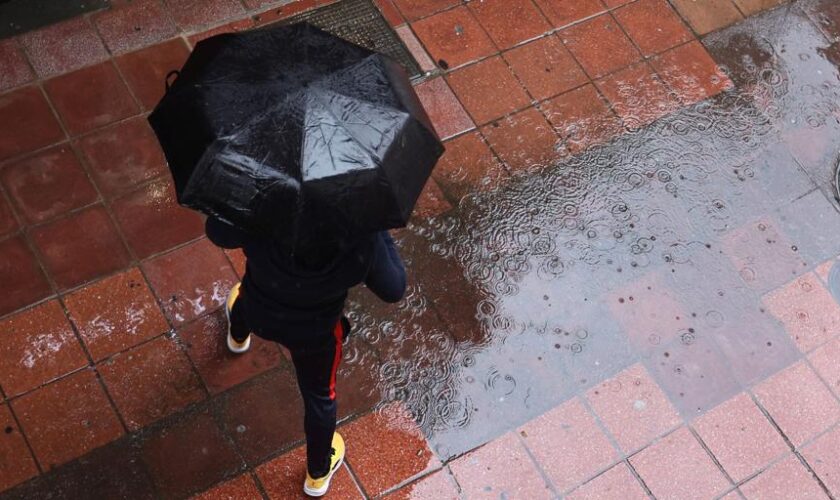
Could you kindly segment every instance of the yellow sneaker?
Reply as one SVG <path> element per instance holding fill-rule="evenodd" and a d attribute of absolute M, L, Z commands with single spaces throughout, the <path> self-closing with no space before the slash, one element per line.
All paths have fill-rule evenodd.
<path fill-rule="evenodd" d="M 234 339 L 231 333 L 231 324 L 230 319 L 231 315 L 231 311 L 235 302 L 239 296 L 241 283 L 237 283 L 231 290 L 226 301 L 225 308 L 226 315 L 228 322 L 227 347 L 231 352 L 239 354 L 249 351 L 251 338 L 250 334 L 243 342 L 239 342 Z"/>
<path fill-rule="evenodd" d="M 333 437 L 332 446 L 330 468 L 329 472 L 324 476 L 320 478 L 314 479 L 307 473 L 306 479 L 304 485 L 304 494 L 314 497 L 321 497 L 327 493 L 332 477 L 339 469 L 343 461 L 345 454 L 345 445 L 342 437 L 336 432 Z"/>

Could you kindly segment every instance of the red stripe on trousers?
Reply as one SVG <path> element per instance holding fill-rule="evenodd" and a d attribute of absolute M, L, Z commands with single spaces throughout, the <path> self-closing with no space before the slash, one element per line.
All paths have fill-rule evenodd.
<path fill-rule="evenodd" d="M 342 356 L 343 336 L 343 328 L 340 320 L 334 328 L 334 335 L 336 343 L 335 353 L 330 380 L 330 399 L 335 401 L 336 395 L 335 391 L 337 371 Z"/>

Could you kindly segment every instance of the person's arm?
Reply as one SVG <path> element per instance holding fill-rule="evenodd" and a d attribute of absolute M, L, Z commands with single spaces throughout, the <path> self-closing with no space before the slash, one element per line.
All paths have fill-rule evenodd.
<path fill-rule="evenodd" d="M 243 231 L 231 225 L 221 221 L 213 217 L 207 217 L 205 224 L 205 231 L 209 239 L 217 246 L 227 249 L 233 249 L 243 247 L 247 238 L 247 234 Z"/>
<path fill-rule="evenodd" d="M 382 300 L 389 303 L 399 302 L 404 297 L 406 289 L 406 274 L 404 265 L 392 238 L 386 230 L 377 235 L 373 262 L 364 284 Z"/>

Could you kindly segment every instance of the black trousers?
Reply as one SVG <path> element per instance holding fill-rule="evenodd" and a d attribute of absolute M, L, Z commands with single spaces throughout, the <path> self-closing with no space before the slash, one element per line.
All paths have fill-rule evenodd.
<path fill-rule="evenodd" d="M 307 448 L 307 466 L 310 476 L 314 478 L 322 477 L 329 472 L 332 439 L 336 428 L 337 410 L 335 388 L 336 374 L 342 355 L 342 346 L 350 330 L 349 321 L 343 316 L 331 332 L 315 333 L 303 343 L 299 338 L 280 342 L 290 351 L 305 411 L 304 426 Z M 231 333 L 235 339 L 242 341 L 252 332 L 258 336 L 276 339 L 283 339 L 282 331 L 263 332 L 249 327 L 243 302 L 246 298 L 241 294 L 235 303 L 231 312 Z"/>

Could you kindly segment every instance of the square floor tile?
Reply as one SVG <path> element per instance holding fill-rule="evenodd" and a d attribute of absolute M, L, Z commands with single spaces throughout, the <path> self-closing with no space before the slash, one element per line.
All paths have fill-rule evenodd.
<path fill-rule="evenodd" d="M 520 427 L 518 431 L 522 435 L 529 450 L 558 492 L 566 491 L 592 477 L 616 461 L 618 457 L 617 452 L 594 418 L 584 406 L 579 399 L 575 398 L 565 403 Z"/>
<path fill-rule="evenodd" d="M 139 112 L 137 105 L 113 65 L 110 61 L 60 76 L 45 82 L 44 87 L 69 132 L 74 135 L 80 134 L 131 116 Z"/>
<path fill-rule="evenodd" d="M 693 425 L 700 437 L 730 477 L 737 482 L 744 480 L 760 470 L 775 459 L 788 452 L 788 447 L 781 436 L 753 401 L 749 395 L 742 393 L 713 409 L 696 420 Z"/>
<path fill-rule="evenodd" d="M 227 348 L 225 340 L 227 333 L 227 320 L 223 310 L 199 319 L 185 326 L 178 334 L 186 345 L 188 354 L 211 394 L 217 394 L 281 364 L 281 352 L 275 343 L 252 336 L 250 351 L 245 354 L 233 354 Z"/>
<path fill-rule="evenodd" d="M 679 416 L 660 388 L 647 373 L 643 366 L 636 364 L 620 373 L 616 376 L 589 390 L 586 396 L 596 413 L 624 452 L 630 453 L 644 446 L 657 437 L 672 429 L 681 423 Z"/>
<path fill-rule="evenodd" d="M 24 54 L 19 46 L 17 41 L 13 39 L 7 39 L 0 42 L 0 65 L 5 69 L 0 76 L 0 91 L 5 91 L 29 82 L 34 79 L 34 74 Z"/>
<path fill-rule="evenodd" d="M 63 139 L 65 135 L 38 86 L 30 86 L 0 95 L 0 113 L 4 118 L 0 123 L 0 161 L 26 152 L 35 150 Z"/>
<path fill-rule="evenodd" d="M 785 328 L 802 352 L 807 352 L 835 337 L 840 333 L 840 306 L 814 273 L 809 273 L 766 295 L 763 300 L 767 310 L 782 322 Z"/>
<path fill-rule="evenodd" d="M 704 35 L 735 23 L 742 19 L 742 16 L 731 0 L 672 0 L 672 4 L 683 18 L 698 35 Z"/>
<path fill-rule="evenodd" d="M 545 482 L 517 436 L 513 433 L 508 433 L 454 461 L 450 465 L 453 474 L 460 486 L 464 495 L 470 498 L 524 498 L 543 499 L 554 498 L 553 494 Z"/>
<path fill-rule="evenodd" d="M 656 54 L 693 39 L 692 34 L 666 0 L 639 0 L 617 10 L 613 14 L 618 21 L 645 56 Z"/>
<path fill-rule="evenodd" d="M 420 67 L 424 73 L 432 72 L 436 69 L 436 65 L 426 50 L 417 38 L 409 25 L 404 25 L 396 28 L 395 30 L 404 44 Z"/>
<path fill-rule="evenodd" d="M 605 11 L 605 7 L 601 0 L 535 0 L 536 4 L 555 27 L 562 28 L 566 26 L 596 15 Z"/>
<path fill-rule="evenodd" d="M 65 145 L 44 151 L 26 159 L 6 166 L 0 172 L 0 178 L 10 198 L 25 222 L 35 224 L 49 220 L 68 211 L 93 203 L 98 200 L 99 196 L 71 148 Z"/>
<path fill-rule="evenodd" d="M 440 138 L 444 140 L 458 134 L 476 128 L 474 123 L 454 94 L 444 78 L 436 78 L 419 84 L 414 88 Z"/>
<path fill-rule="evenodd" d="M 167 427 L 155 431 L 141 444 L 143 460 L 160 494 L 166 498 L 184 498 L 193 493 L 200 492 L 244 469 L 244 465 L 210 413 L 203 411 L 186 415 Z"/>
<path fill-rule="evenodd" d="M 244 276 L 246 269 L 246 257 L 243 250 L 241 249 L 225 249 L 225 252 L 229 260 L 237 275 L 241 278 Z"/>
<path fill-rule="evenodd" d="M 646 492 L 624 462 L 622 462 L 583 485 L 564 497 L 569 500 L 643 500 L 648 498 Z"/>
<path fill-rule="evenodd" d="M 144 263 L 142 267 L 163 307 L 164 312 L 173 324 L 182 324 L 217 308 L 224 304 L 230 289 L 238 280 L 223 252 L 204 238 L 167 254 L 162 255 Z"/>
<path fill-rule="evenodd" d="M 128 244 L 138 258 L 143 259 L 152 255 L 169 249 L 198 237 L 204 234 L 204 225 L 201 215 L 194 211 L 179 206 L 172 183 L 167 179 L 153 182 L 143 186 L 121 198 L 114 201 L 112 208 L 118 224 Z"/>
<path fill-rule="evenodd" d="M 189 55 L 189 50 L 182 39 L 178 38 L 118 57 L 116 61 L 129 86 L 141 103 L 144 110 L 152 110 L 164 95 L 166 75 L 172 71 L 180 69 Z"/>
<path fill-rule="evenodd" d="M 458 0 L 393 0 L 396 6 L 409 21 L 413 21 L 430 15 L 447 8 L 462 3 Z"/>
<path fill-rule="evenodd" d="M 80 344 L 59 303 L 53 300 L 9 317 L 0 322 L 0 330 L 6 340 L 0 346 L 0 382 L 6 395 L 10 397 L 29 391 L 49 381 L 87 365 L 88 361 Z"/>
<path fill-rule="evenodd" d="M 456 500 L 460 499 L 459 489 L 448 471 L 444 470 L 432 474 L 393 493 L 385 497 L 387 500 L 407 500 L 427 498 L 433 498 L 437 500 Z"/>
<path fill-rule="evenodd" d="M 263 498 L 259 490 L 250 473 L 246 473 L 235 478 L 220 484 L 200 494 L 193 497 L 193 500 L 235 500 L 242 499 L 242 500 Z"/>
<path fill-rule="evenodd" d="M 588 79 L 571 55 L 556 36 L 548 36 L 514 49 L 504 54 L 505 59 L 534 99 L 541 100 L 557 95 L 587 83 Z"/>
<path fill-rule="evenodd" d="M 20 35 L 20 40 L 37 74 L 42 78 L 47 78 L 74 70 L 109 58 L 107 52 L 95 30 L 86 17 L 79 17 Z"/>
<path fill-rule="evenodd" d="M 717 65 L 702 45 L 696 40 L 668 51 L 653 59 L 651 63 L 659 76 L 676 94 L 682 105 L 689 105 L 733 88 L 733 84 L 726 75 Z"/>
<path fill-rule="evenodd" d="M 840 339 L 837 338 L 813 351 L 808 358 L 814 368 L 836 395 L 840 396 Z"/>
<path fill-rule="evenodd" d="M 167 173 L 165 158 L 153 131 L 144 117 L 130 119 L 98 131 L 79 139 L 78 144 L 85 156 L 93 178 L 105 197 L 110 198 L 128 191 L 138 184 Z"/>
<path fill-rule="evenodd" d="M 98 370 L 118 410 L 130 431 L 136 431 L 205 398 L 205 394 L 199 378 L 193 369 L 189 360 L 171 337 L 163 336 L 115 356 L 98 365 Z"/>
<path fill-rule="evenodd" d="M 340 431 L 347 442 L 351 443 L 348 449 L 348 459 L 364 491 L 370 496 L 376 496 L 404 481 L 427 471 L 440 467 L 440 463 L 429 448 L 425 438 L 408 412 L 402 405 L 395 404 L 367 415 L 341 428 Z"/>
<path fill-rule="evenodd" d="M 32 229 L 31 236 L 43 258 L 44 265 L 59 289 L 65 290 L 126 267 L 130 261 L 130 257 L 115 226 L 102 206 L 97 205 L 83 210 L 72 215 Z"/>
<path fill-rule="evenodd" d="M 22 236 L 17 236 L 0 241 L 0 279 L 8 289 L 0 298 L 0 315 L 4 315 L 44 298 L 52 294 L 52 289 L 45 276 L 36 258 Z"/>
<path fill-rule="evenodd" d="M 827 498 L 817 482 L 794 454 L 776 464 L 739 488 L 748 500 L 770 498 L 794 498 L 804 500 L 814 500 Z"/>
<path fill-rule="evenodd" d="M 835 427 L 834 429 L 821 436 L 801 450 L 801 454 L 820 479 L 835 497 L 840 493 L 840 452 L 840 427 Z"/>
<path fill-rule="evenodd" d="M 153 295 L 139 269 L 133 268 L 127 271 L 87 286 L 65 297 L 64 301 L 70 316 L 93 359 L 97 361 L 165 332 L 169 328 Z"/>
<path fill-rule="evenodd" d="M 656 498 L 665 499 L 713 498 L 730 488 L 730 484 L 698 441 L 687 428 L 681 428 L 630 459 L 631 464 Z M 668 464 L 667 471 L 663 469 L 663 464 Z"/>
<path fill-rule="evenodd" d="M 403 17 L 402 13 L 397 9 L 392 0 L 373 0 L 382 15 L 391 26 L 395 28 L 404 25 L 406 21 Z"/>
<path fill-rule="evenodd" d="M 745 16 L 749 16 L 773 8 L 786 2 L 786 0 L 732 0 L 744 14 Z"/>
<path fill-rule="evenodd" d="M 624 131 L 621 121 L 608 106 L 593 85 L 589 84 L 552 99 L 540 106 L 545 112 L 549 120 L 556 129 L 570 151 L 576 153 L 583 151 L 591 146 L 607 142 L 614 137 Z"/>
<path fill-rule="evenodd" d="M 548 123 L 543 115 L 536 108 L 529 108 L 524 111 L 493 122 L 487 126 L 483 127 L 481 131 L 493 149 L 512 172 L 536 171 L 542 168 L 553 166 L 568 154 L 561 142 L 554 128 Z"/>
<path fill-rule="evenodd" d="M 173 36 L 177 33 L 175 26 L 158 0 L 136 0 L 129 2 L 121 2 L 117 5 L 112 5 L 111 9 L 104 11 L 93 16 L 93 20 L 99 32 L 112 54 L 122 53 L 152 44 Z"/>
<path fill-rule="evenodd" d="M 0 491 L 4 491 L 30 478 L 39 474 L 35 461 L 20 430 L 7 405 L 3 403 L 0 407 L 0 428 L 3 432 L 0 436 Z"/>
<path fill-rule="evenodd" d="M 190 46 L 195 47 L 197 43 L 208 38 L 221 34 L 230 33 L 236 33 L 254 28 L 256 24 L 253 18 L 245 18 L 195 34 L 187 37 Z"/>
<path fill-rule="evenodd" d="M 451 210 L 452 206 L 446 198 L 445 195 L 435 180 L 433 178 L 428 180 L 414 208 L 413 216 L 422 219 L 436 217 Z"/>
<path fill-rule="evenodd" d="M 306 476 L 306 452 L 305 447 L 301 446 L 266 463 L 256 468 L 256 473 L 262 484 L 269 499 L 274 500 L 284 500 L 300 496 L 301 485 Z M 342 466 L 333 478 L 330 487 L 330 495 L 336 498 L 351 500 L 364 498 L 352 478 L 346 466 Z"/>
<path fill-rule="evenodd" d="M 827 428 L 840 419 L 840 406 L 831 393 L 807 364 L 800 362 L 772 377 L 755 387 L 753 391 L 761 405 L 765 408 L 782 431 L 795 446 L 799 446 Z"/>
<path fill-rule="evenodd" d="M 634 129 L 638 129 L 651 123 L 659 118 L 679 109 L 681 105 L 658 78 L 647 63 L 643 62 L 621 70 L 595 83 L 600 90 L 612 104 L 613 108 L 627 126 Z"/>
<path fill-rule="evenodd" d="M 304 410 L 293 370 L 276 370 L 225 393 L 219 404 L 223 425 L 236 444 L 240 454 L 248 464 L 255 466 L 293 444 L 304 440 L 303 420 Z"/>
<path fill-rule="evenodd" d="M 460 198 L 472 192 L 488 189 L 498 186 L 502 179 L 508 176 L 501 164 L 495 157 L 478 132 L 473 132 L 459 137 L 445 143 L 446 150 L 437 165 L 433 172 L 433 176 L 447 193 L 451 193 L 454 198 Z"/>
<path fill-rule="evenodd" d="M 447 76 L 447 81 L 456 95 L 477 124 L 483 124 L 516 110 L 528 106 L 530 99 L 503 60 L 499 57 L 494 57 L 457 71 Z"/>
<path fill-rule="evenodd" d="M 495 53 L 497 49 L 482 27 L 466 7 L 459 7 L 432 16 L 417 22 L 412 25 L 418 37 L 428 50 L 435 62 L 443 69 L 455 68 L 464 64 Z"/>
<path fill-rule="evenodd" d="M 468 4 L 478 20 L 499 48 L 504 50 L 525 41 L 541 35 L 552 29 L 550 25 L 535 6 L 531 0 L 484 0 L 480 2 L 472 2 Z"/>
<path fill-rule="evenodd" d="M 624 33 L 620 27 L 608 13 L 563 30 L 559 34 L 564 43 L 591 78 L 599 78 L 618 69 L 625 67 L 641 59 L 641 55 Z"/>
<path fill-rule="evenodd" d="M 167 0 L 167 6 L 172 18 L 178 26 L 185 30 L 189 30 L 245 14 L 244 6 L 236 0 Z"/>
<path fill-rule="evenodd" d="M 92 370 L 84 370 L 14 400 L 12 407 L 41 466 L 46 470 L 67 462 L 120 437 L 124 431 L 106 395 Z"/>

